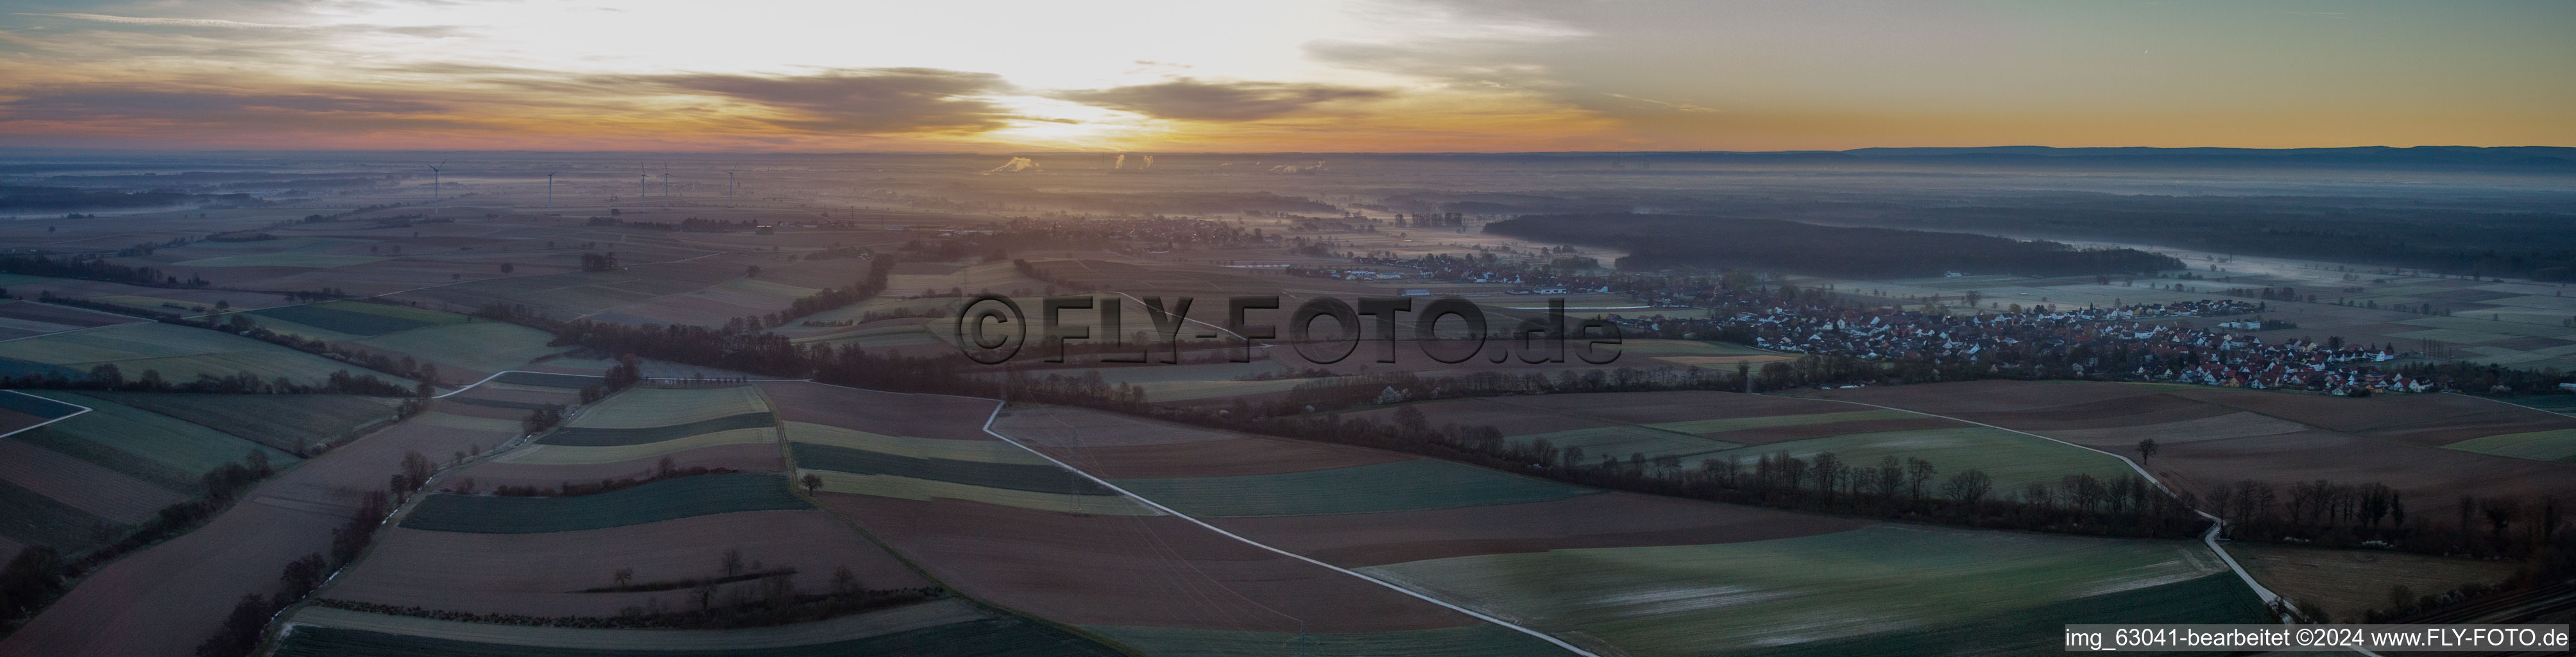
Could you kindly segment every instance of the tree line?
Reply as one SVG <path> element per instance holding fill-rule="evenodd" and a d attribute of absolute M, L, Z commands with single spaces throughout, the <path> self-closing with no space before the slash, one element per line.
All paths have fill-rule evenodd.
<path fill-rule="evenodd" d="M 0 254 L 0 273 L 102 281 L 152 287 L 205 287 L 210 283 L 194 274 L 186 282 L 152 267 L 139 267 L 116 264 L 97 254 L 76 255 L 60 258 L 44 255 Z"/>

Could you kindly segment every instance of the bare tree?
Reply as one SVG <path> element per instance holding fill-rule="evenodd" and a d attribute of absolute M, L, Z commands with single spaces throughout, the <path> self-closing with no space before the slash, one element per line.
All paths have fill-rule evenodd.
<path fill-rule="evenodd" d="M 2142 463 L 2149 461 L 2159 450 L 2158 443 L 2151 437 L 2140 440 L 2136 447 L 2141 456 Z"/>
<path fill-rule="evenodd" d="M 632 583 L 636 570 L 632 567 L 624 567 L 613 570 L 612 577 L 613 585 L 617 587 L 625 587 Z"/>
<path fill-rule="evenodd" d="M 1978 469 L 1968 469 L 1955 474 L 1942 486 L 1945 496 L 1973 507 L 1979 504 L 1990 492 L 1992 483 L 1990 477 Z"/>
<path fill-rule="evenodd" d="M 823 479 L 818 474 L 809 472 L 802 476 L 799 480 L 809 494 L 813 494 L 817 492 L 819 488 L 823 483 Z"/>

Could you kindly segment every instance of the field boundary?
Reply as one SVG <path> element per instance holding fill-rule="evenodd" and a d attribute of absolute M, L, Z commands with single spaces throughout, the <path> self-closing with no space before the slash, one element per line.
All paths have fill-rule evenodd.
<path fill-rule="evenodd" d="M 57 422 L 91 412 L 92 408 L 80 405 L 26 393 L 11 389 L 10 393 L 25 396 L 74 407 L 79 409 L 78 411 L 14 430 L 0 434 L 0 439 L 11 435 L 38 428 Z"/>
<path fill-rule="evenodd" d="M 1457 612 L 1535 637 L 1575 654 L 1590 657 L 1601 656 L 1545 633 L 1432 597 L 1394 583 L 1261 543 L 1223 529 L 1134 493 L 1037 450 L 992 429 L 992 424 L 1006 403 L 999 400 L 988 400 L 996 404 L 981 429 L 986 433 L 1036 455 L 1060 467 L 1163 512 L 1245 544 L 1354 577 Z"/>
<path fill-rule="evenodd" d="M 1111 483 L 1026 445 L 991 428 L 1006 402 L 989 398 L 929 393 L 901 393 L 818 382 L 807 379 L 802 382 L 847 389 L 894 394 L 938 396 L 993 402 L 994 406 L 982 428 L 985 433 L 1085 478 L 1156 509 L 1247 545 L 1321 567 L 1372 583 L 1472 617 L 1534 637 L 1583 657 L 1603 657 L 1598 654 L 1576 646 L 1548 634 L 1444 601 L 1390 582 L 1264 544 L 1222 529 L 1199 519 L 1176 511 Z"/>
<path fill-rule="evenodd" d="M 2171 496 L 2177 492 L 2138 464 L 2123 455 L 2038 434 L 1974 421 L 1913 410 L 1849 400 L 1825 399 L 1831 401 L 1898 411 L 1966 423 L 2029 436 L 2110 456 L 2123 462 L 2148 481 Z M 2280 596 L 2255 580 L 2218 542 L 2217 537 L 2224 525 L 2223 519 L 2194 507 L 2193 511 L 2212 522 L 2211 528 L 2203 534 L 2202 541 L 2250 588 L 2266 603 L 2286 603 Z"/>
<path fill-rule="evenodd" d="M 2499 399 L 2446 391 L 2441 394 L 2448 394 L 2484 400 L 2530 410 L 2562 416 L 2576 417 L 2576 413 L 2570 413 L 2539 408 L 2511 402 Z"/>

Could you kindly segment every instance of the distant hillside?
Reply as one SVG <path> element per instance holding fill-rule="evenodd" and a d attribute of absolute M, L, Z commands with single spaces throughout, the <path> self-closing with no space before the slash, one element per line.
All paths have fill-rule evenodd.
<path fill-rule="evenodd" d="M 1898 278 L 1936 276 L 1949 272 L 2059 276 L 2070 275 L 2146 273 L 2187 267 L 2176 258 L 2128 249 L 2077 249 L 2057 242 L 2016 240 L 1985 235 L 1878 228 L 1835 227 L 1779 220 L 1670 215 L 1614 214 L 1528 215 L 1486 225 L 1486 232 L 1539 241 L 1620 248 L 1634 254 L 1617 262 L 1620 269 L 1654 269 L 1683 266 L 1748 269 L 1863 278 Z"/>

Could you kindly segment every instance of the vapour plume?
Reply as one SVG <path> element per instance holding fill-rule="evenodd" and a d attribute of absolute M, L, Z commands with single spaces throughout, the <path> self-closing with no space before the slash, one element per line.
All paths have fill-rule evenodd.
<path fill-rule="evenodd" d="M 1317 161 L 1313 164 L 1308 166 L 1290 165 L 1279 165 L 1269 168 L 1270 173 L 1316 173 L 1326 170 L 1325 161 Z"/>
<path fill-rule="evenodd" d="M 1123 169 L 1126 159 L 1126 155 L 1122 153 L 1117 155 L 1112 169 Z"/>
<path fill-rule="evenodd" d="M 1139 168 L 1146 169 L 1150 169 L 1152 166 L 1154 161 L 1154 157 L 1150 155 L 1142 155 L 1142 166 Z"/>
<path fill-rule="evenodd" d="M 981 173 L 987 175 L 998 172 L 1003 173 L 1040 170 L 1039 165 L 1030 158 L 1022 157 L 1013 157 L 1007 163 Z"/>

